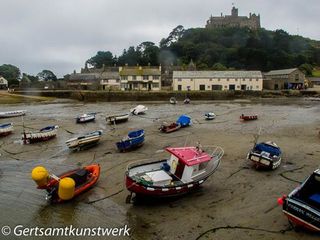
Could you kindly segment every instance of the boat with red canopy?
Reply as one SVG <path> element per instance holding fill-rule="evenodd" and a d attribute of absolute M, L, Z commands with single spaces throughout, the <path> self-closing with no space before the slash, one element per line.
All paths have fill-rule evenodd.
<path fill-rule="evenodd" d="M 126 177 L 126 186 L 129 191 L 138 195 L 142 195 L 154 197 L 167 197 L 181 195 L 189 192 L 197 188 L 210 176 L 216 171 L 220 164 L 224 152 L 222 148 L 213 146 L 205 148 L 206 150 L 199 146 L 193 147 L 187 147 L 165 148 L 166 151 L 171 154 L 167 159 L 159 160 L 151 162 L 141 162 L 129 164 L 125 175 Z"/>

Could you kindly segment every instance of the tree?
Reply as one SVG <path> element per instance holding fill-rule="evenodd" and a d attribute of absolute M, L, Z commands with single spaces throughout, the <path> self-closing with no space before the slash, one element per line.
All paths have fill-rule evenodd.
<path fill-rule="evenodd" d="M 313 66 L 311 64 L 303 63 L 305 64 L 301 64 L 299 67 L 299 70 L 303 72 L 306 76 L 312 76 Z"/>
<path fill-rule="evenodd" d="M 114 66 L 112 65 L 116 64 L 117 60 L 110 51 L 98 51 L 96 55 L 93 57 L 87 60 L 87 64 L 88 63 L 94 67 L 97 68 L 101 68 L 104 66 L 102 65 L 109 66 Z"/>
<path fill-rule="evenodd" d="M 212 70 L 222 71 L 227 69 L 224 65 L 218 62 L 219 63 L 215 63 L 212 67 Z"/>
<path fill-rule="evenodd" d="M 171 45 L 172 43 L 176 42 L 182 37 L 185 32 L 185 30 L 183 26 L 181 25 L 179 25 L 173 29 L 170 33 L 168 37 L 169 38 L 163 39 L 160 42 L 160 47 L 167 47 Z"/>
<path fill-rule="evenodd" d="M 0 66 L 0 76 L 2 76 L 6 79 L 8 80 L 8 84 L 9 86 L 14 85 L 19 85 L 20 71 L 21 70 L 17 67 L 13 65 L 9 64 L 4 64 Z"/>
<path fill-rule="evenodd" d="M 150 64 L 156 66 L 154 65 L 159 65 L 159 53 L 160 51 L 158 47 L 152 42 L 146 41 L 148 42 L 144 42 L 139 45 L 138 44 L 137 50 L 140 54 L 139 64 L 142 65 L 146 65 Z"/>
<path fill-rule="evenodd" d="M 37 78 L 38 77 L 40 81 L 56 81 L 57 79 L 56 75 L 51 71 L 49 70 L 43 70 L 43 71 L 37 74 Z"/>

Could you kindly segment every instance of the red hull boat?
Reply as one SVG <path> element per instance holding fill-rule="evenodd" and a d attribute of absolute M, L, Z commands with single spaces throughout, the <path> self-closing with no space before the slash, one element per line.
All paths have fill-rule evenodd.
<path fill-rule="evenodd" d="M 283 212 L 288 219 L 292 226 L 296 228 L 303 228 L 307 230 L 315 232 L 320 233 L 320 193 L 319 189 L 320 185 L 320 169 L 317 169 L 298 187 L 291 192 L 288 196 L 284 195 L 284 196 L 278 199 L 278 204 L 283 206 Z"/>
<path fill-rule="evenodd" d="M 177 123 L 172 123 L 170 124 L 164 124 L 160 126 L 159 130 L 162 132 L 166 133 L 170 133 L 176 131 L 181 128 L 181 125 Z"/>
<path fill-rule="evenodd" d="M 62 179 L 67 178 L 71 178 L 75 181 L 75 186 L 73 194 L 71 199 L 86 191 L 95 185 L 99 178 L 100 174 L 100 168 L 99 164 L 94 164 L 81 168 L 72 170 L 62 174 L 57 177 L 56 176 L 50 177 L 49 181 L 44 185 L 36 187 L 39 189 L 45 189 L 48 193 L 46 199 L 54 203 L 60 203 L 68 200 L 66 200 L 61 198 L 58 193 L 59 189 L 59 183 Z"/>
<path fill-rule="evenodd" d="M 145 163 L 134 163 L 129 165 L 126 172 L 126 186 L 129 192 L 141 195 L 152 197 L 170 197 L 185 194 L 197 188 L 209 177 L 216 171 L 220 164 L 224 151 L 219 147 L 214 147 L 212 153 L 209 154 L 198 147 L 183 147 L 179 148 L 168 148 L 165 150 L 172 154 L 168 159 Z"/>
<path fill-rule="evenodd" d="M 256 120 L 258 119 L 258 116 L 256 115 L 246 115 L 242 114 L 240 117 L 240 119 L 245 121 Z"/>

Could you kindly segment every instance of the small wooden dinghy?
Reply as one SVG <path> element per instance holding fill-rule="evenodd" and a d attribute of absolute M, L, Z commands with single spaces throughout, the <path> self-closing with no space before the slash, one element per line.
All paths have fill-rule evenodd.
<path fill-rule="evenodd" d="M 244 121 L 257 120 L 258 118 L 258 116 L 256 115 L 246 115 L 242 114 L 240 117 L 240 119 Z"/>
<path fill-rule="evenodd" d="M 166 148 L 166 151 L 172 154 L 167 159 L 161 160 L 157 160 L 150 162 L 136 162 L 128 165 L 125 175 L 126 179 L 125 181 L 128 191 L 140 195 L 155 197 L 168 197 L 180 195 L 187 193 L 197 188 L 209 177 L 216 171 L 220 164 L 224 152 L 222 148 L 218 147 L 211 147 L 206 151 L 199 146 L 195 147 L 188 147 Z"/>
<path fill-rule="evenodd" d="M 57 176 L 48 173 L 48 172 L 44 167 L 40 166 L 33 169 L 32 174 L 32 178 L 37 184 L 39 189 L 46 189 L 47 193 L 46 199 L 54 203 L 59 203 L 70 200 L 77 196 L 86 191 L 95 185 L 99 178 L 100 174 L 100 168 L 99 164 L 93 164 L 87 166 L 69 171 Z"/>
<path fill-rule="evenodd" d="M 85 123 L 90 122 L 95 120 L 96 113 L 89 113 L 81 115 L 77 117 L 76 118 L 76 122 L 79 123 Z"/>
<path fill-rule="evenodd" d="M 177 104 L 177 101 L 175 97 L 171 97 L 169 100 L 170 104 Z"/>
<path fill-rule="evenodd" d="M 6 136 L 12 133 L 13 129 L 14 131 L 13 124 L 11 123 L 7 123 L 5 124 L 0 124 L 0 137 Z"/>
<path fill-rule="evenodd" d="M 283 212 L 287 217 L 292 226 L 296 228 L 303 228 L 315 232 L 320 233 L 320 169 L 317 169 L 299 186 L 292 191 L 288 196 L 285 195 L 277 200 L 280 206 L 282 204 Z"/>
<path fill-rule="evenodd" d="M 13 117 L 22 116 L 26 114 L 26 110 L 16 110 L 16 111 L 0 112 L 0 118 L 8 118 Z"/>
<path fill-rule="evenodd" d="M 66 143 L 69 148 L 73 150 L 80 150 L 84 148 L 88 148 L 97 144 L 99 141 L 103 132 L 102 130 L 98 130 L 78 137 L 67 140 Z"/>
<path fill-rule="evenodd" d="M 208 112 L 204 114 L 205 120 L 212 120 L 216 118 L 216 115 L 212 112 Z"/>
<path fill-rule="evenodd" d="M 272 142 L 268 141 L 270 142 L 264 142 L 256 144 L 255 145 L 252 150 L 248 153 L 247 158 L 249 160 L 251 160 L 256 168 L 260 168 L 271 169 L 275 169 L 280 166 L 281 162 L 281 157 L 282 153 L 280 148 L 278 147 L 276 143 Z"/>
<path fill-rule="evenodd" d="M 125 114 L 120 114 L 109 116 L 106 117 L 106 121 L 110 124 L 115 124 L 123 122 L 128 121 L 129 117 L 129 113 L 123 113 Z"/>
<path fill-rule="evenodd" d="M 141 130 L 132 131 L 127 134 L 129 135 L 125 137 L 120 141 L 116 143 L 118 150 L 122 152 L 134 149 L 139 147 L 143 145 L 145 139 L 144 136 L 145 133 L 143 129 L 139 129 Z"/>
<path fill-rule="evenodd" d="M 33 143 L 45 141 L 52 139 L 52 138 L 56 137 L 58 126 L 48 126 L 46 127 L 39 130 L 41 131 L 35 132 L 24 132 L 22 136 L 22 141 L 23 139 L 24 144 L 28 144 Z"/>
<path fill-rule="evenodd" d="M 143 105 L 139 105 L 134 108 L 130 109 L 130 112 L 134 115 L 144 114 L 148 109 L 148 108 Z"/>
<path fill-rule="evenodd" d="M 162 132 L 166 133 L 170 133 L 176 131 L 181 128 L 181 125 L 178 123 L 172 123 L 170 124 L 164 123 L 160 126 L 159 130 Z"/>

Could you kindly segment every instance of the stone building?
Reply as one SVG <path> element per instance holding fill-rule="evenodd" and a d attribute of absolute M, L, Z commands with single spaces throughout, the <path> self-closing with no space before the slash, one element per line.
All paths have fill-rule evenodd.
<path fill-rule="evenodd" d="M 233 7 L 231 11 L 231 15 L 227 15 L 223 16 L 222 12 L 220 16 L 211 16 L 207 22 L 206 27 L 207 28 L 215 28 L 232 27 L 236 27 L 240 28 L 247 27 L 253 30 L 256 30 L 260 28 L 260 14 L 257 15 L 253 13 L 253 14 L 249 13 L 249 17 L 245 16 L 239 16 L 238 13 L 238 8 Z"/>
<path fill-rule="evenodd" d="M 8 89 L 8 82 L 4 77 L 0 76 L 0 89 Z"/>
<path fill-rule="evenodd" d="M 133 66 L 135 67 L 129 66 L 125 66 L 123 67 L 119 67 L 119 71 L 121 87 L 121 90 L 131 90 L 152 91 L 159 91 L 161 88 L 161 66 Z"/>
<path fill-rule="evenodd" d="M 244 90 L 261 91 L 263 86 L 263 79 L 261 71 L 173 71 L 173 90 L 178 91 L 189 91 L 198 90 L 202 91 L 223 90 Z"/>
<path fill-rule="evenodd" d="M 87 66 L 84 68 L 82 68 L 80 73 L 73 72 L 70 76 L 67 84 L 69 88 L 87 90 L 120 90 L 120 84 L 119 67 L 107 67 L 103 66 L 103 67 L 99 69 L 95 68 L 88 68 Z"/>
<path fill-rule="evenodd" d="M 302 72 L 297 68 L 293 68 L 291 69 L 272 70 L 272 71 L 263 74 L 264 76 L 263 88 L 268 90 L 272 90 L 293 89 L 301 89 L 304 87 L 305 81 L 305 74 Z"/>

